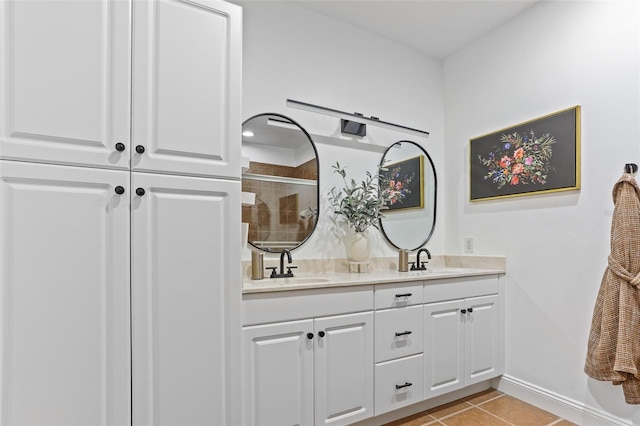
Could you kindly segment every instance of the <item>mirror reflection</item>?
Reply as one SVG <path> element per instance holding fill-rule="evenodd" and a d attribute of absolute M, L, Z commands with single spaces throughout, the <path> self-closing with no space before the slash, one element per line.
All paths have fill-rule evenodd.
<path fill-rule="evenodd" d="M 306 130 L 293 120 L 283 115 L 272 113 L 255 115 L 243 123 L 242 156 L 249 158 L 249 168 L 242 173 L 242 191 L 255 194 L 255 205 L 243 205 L 242 214 L 242 221 L 249 224 L 248 243 L 259 250 L 279 252 L 284 249 L 295 249 L 310 237 L 316 226 L 319 201 L 318 182 L 318 160 L 317 151 L 313 142 Z"/>
<path fill-rule="evenodd" d="M 399 249 L 417 250 L 429 241 L 435 227 L 437 182 L 435 168 L 429 155 L 420 145 L 414 142 L 405 140 L 396 142 L 387 149 L 383 155 L 381 162 L 382 169 L 381 173 L 390 191 L 398 193 L 397 202 L 392 201 L 388 208 L 384 212 L 384 217 L 380 219 L 380 228 L 384 236 L 390 244 Z"/>

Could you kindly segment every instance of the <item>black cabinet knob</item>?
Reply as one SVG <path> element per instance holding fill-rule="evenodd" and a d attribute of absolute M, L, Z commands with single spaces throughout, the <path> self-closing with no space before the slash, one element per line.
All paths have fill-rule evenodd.
<path fill-rule="evenodd" d="M 471 313 L 473 312 L 473 308 L 468 308 L 468 312 Z"/>
<path fill-rule="evenodd" d="M 122 143 L 116 143 L 115 148 L 117 151 L 121 152 L 125 150 L 125 145 Z"/>
<path fill-rule="evenodd" d="M 144 153 L 145 151 L 145 150 L 144 146 L 140 145 L 137 145 L 135 148 L 136 152 L 140 154 Z"/>
<path fill-rule="evenodd" d="M 142 188 L 137 188 L 136 191 L 135 191 L 138 196 L 144 196 L 145 194 L 145 190 Z"/>
<path fill-rule="evenodd" d="M 325 332 L 323 331 L 319 331 L 321 332 L 318 332 L 319 337 L 321 337 L 321 338 L 325 336 Z"/>
<path fill-rule="evenodd" d="M 467 312 L 467 310 L 466 309 L 462 309 L 461 312 L 462 314 L 466 314 Z"/>
<path fill-rule="evenodd" d="M 314 335 L 313 333 L 307 333 L 307 335 L 306 335 L 308 339 L 313 339 Z"/>
<path fill-rule="evenodd" d="M 122 195 L 125 191 L 124 187 L 120 186 L 116 186 L 115 189 L 115 193 L 119 195 Z"/>

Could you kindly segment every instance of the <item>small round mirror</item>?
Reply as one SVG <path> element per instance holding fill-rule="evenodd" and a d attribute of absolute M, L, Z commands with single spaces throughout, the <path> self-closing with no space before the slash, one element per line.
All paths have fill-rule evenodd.
<path fill-rule="evenodd" d="M 269 252 L 295 249 L 308 239 L 316 227 L 319 202 L 318 177 L 318 158 L 316 148 L 308 132 L 292 119 L 276 113 L 265 113 L 251 117 L 243 123 L 242 156 L 249 158 L 249 168 L 242 172 L 242 191 L 255 194 L 255 205 L 243 205 L 242 214 L 242 221 L 249 224 L 248 241 L 255 248 Z"/>
<path fill-rule="evenodd" d="M 384 236 L 390 244 L 399 249 L 417 250 L 429 241 L 435 227 L 437 183 L 435 168 L 429 155 L 421 146 L 414 142 L 405 140 L 396 142 L 387 149 L 383 155 L 381 162 L 381 174 L 385 183 L 391 192 L 397 194 L 383 212 L 383 216 L 380 220 L 380 228 Z"/>

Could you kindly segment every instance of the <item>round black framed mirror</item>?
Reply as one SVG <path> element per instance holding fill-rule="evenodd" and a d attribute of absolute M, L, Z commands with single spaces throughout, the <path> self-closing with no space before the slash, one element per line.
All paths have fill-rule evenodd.
<path fill-rule="evenodd" d="M 249 224 L 248 243 L 255 248 L 268 252 L 279 252 L 285 249 L 292 250 L 303 244 L 312 234 L 316 227 L 319 202 L 319 190 L 318 186 L 319 164 L 317 150 L 309 133 L 300 125 L 289 117 L 275 113 L 263 113 L 252 117 L 243 122 L 242 156 L 249 158 L 249 168 L 242 173 L 242 192 L 255 193 L 255 205 L 242 205 L 242 221 Z"/>
<path fill-rule="evenodd" d="M 386 240 L 397 249 L 415 250 L 425 245 L 431 237 L 435 228 L 436 218 L 437 178 L 435 169 L 432 159 L 423 147 L 413 141 L 403 140 L 391 145 L 384 153 L 380 163 L 382 175 L 391 192 L 399 195 L 392 199 L 379 222 L 381 230 Z"/>

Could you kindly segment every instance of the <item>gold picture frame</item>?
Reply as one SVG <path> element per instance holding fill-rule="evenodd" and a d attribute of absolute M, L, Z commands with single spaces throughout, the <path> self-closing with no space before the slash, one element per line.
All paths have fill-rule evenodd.
<path fill-rule="evenodd" d="M 575 106 L 499 130 L 470 140 L 469 157 L 469 201 L 477 201 L 580 189 L 580 172 L 581 106 Z"/>

